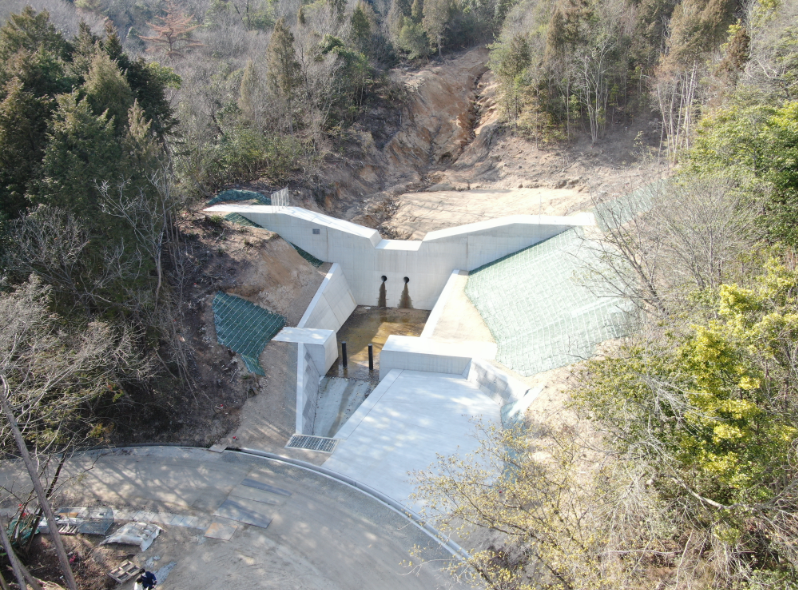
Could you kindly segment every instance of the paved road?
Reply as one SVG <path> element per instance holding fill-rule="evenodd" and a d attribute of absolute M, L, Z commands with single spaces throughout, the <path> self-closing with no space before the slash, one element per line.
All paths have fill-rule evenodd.
<path fill-rule="evenodd" d="M 453 580 L 430 564 L 413 571 L 401 563 L 419 559 L 408 552 L 415 546 L 425 547 L 423 557 L 445 563 L 450 556 L 422 531 L 385 505 L 343 484 L 293 466 L 235 452 L 214 453 L 206 450 L 171 447 L 143 447 L 85 454 L 73 459 L 67 470 L 72 478 L 65 493 L 72 505 L 106 505 L 120 511 L 142 510 L 196 517 L 185 521 L 195 526 L 168 526 L 147 552 L 137 554 L 136 561 L 142 564 L 149 558 L 160 558 L 150 570 L 174 561 L 175 565 L 162 588 L 201 590 L 271 588 L 283 590 L 298 589 L 429 589 L 449 587 Z M 213 513 L 226 499 L 241 499 L 273 520 L 267 529 L 242 524 L 229 541 L 205 538 L 203 525 L 214 518 Z M 245 477 L 291 492 L 290 496 L 268 493 L 240 486 Z M 7 485 L 11 470 L 7 464 L 0 474 L 0 484 Z"/>

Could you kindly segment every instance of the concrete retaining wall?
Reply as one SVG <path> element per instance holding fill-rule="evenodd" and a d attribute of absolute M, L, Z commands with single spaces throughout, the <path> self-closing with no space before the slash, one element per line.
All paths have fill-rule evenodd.
<path fill-rule="evenodd" d="M 405 286 L 405 277 L 412 306 L 418 309 L 432 309 L 452 271 L 458 269 L 470 271 L 504 256 L 535 244 L 576 226 L 593 225 L 593 216 L 552 217 L 523 215 L 513 216 L 431 232 L 420 241 L 383 240 L 378 231 L 300 208 L 251 205 L 219 204 L 205 210 L 209 212 L 236 212 L 270 230 L 322 260 L 339 264 L 358 305 L 378 305 L 382 276 L 386 277 L 386 306 L 398 308 Z M 307 326 L 332 329 L 327 324 Z"/>
<path fill-rule="evenodd" d="M 297 327 L 304 328 L 331 330 L 336 333 L 358 305 L 340 264 L 334 263 L 323 280 L 311 302 L 300 320 Z"/>
<path fill-rule="evenodd" d="M 436 327 L 442 315 L 449 297 L 454 288 L 457 278 L 462 271 L 455 269 L 450 274 L 439 297 L 438 298 L 428 318 L 420 337 L 423 338 L 432 338 Z"/>
<path fill-rule="evenodd" d="M 312 434 L 319 391 L 320 375 L 310 354 L 305 345 L 300 343 L 297 347 L 297 393 L 296 432 L 302 434 Z"/>

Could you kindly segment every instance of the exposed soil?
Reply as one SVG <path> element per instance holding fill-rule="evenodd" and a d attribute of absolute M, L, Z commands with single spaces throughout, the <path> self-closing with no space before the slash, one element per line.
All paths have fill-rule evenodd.
<path fill-rule="evenodd" d="M 240 412 L 247 399 L 267 391 L 270 377 L 283 369 L 281 362 L 266 355 L 261 360 L 266 377 L 251 374 L 233 352 L 217 343 L 211 302 L 218 291 L 239 296 L 285 317 L 287 326 L 296 325 L 324 277 L 329 264 L 316 269 L 302 258 L 292 246 L 273 233 L 263 229 L 247 227 L 207 216 L 198 211 L 185 214 L 178 224 L 185 247 L 186 272 L 184 278 L 182 330 L 179 335 L 190 351 L 189 367 L 192 380 L 192 391 L 170 400 L 169 422 L 165 423 L 157 418 L 137 426 L 135 433 L 123 428 L 117 436 L 117 442 L 176 442 L 207 447 L 236 428 L 240 419 Z"/>
<path fill-rule="evenodd" d="M 103 590 L 116 587 L 117 583 L 106 574 L 132 556 L 130 548 L 106 546 L 99 547 L 95 545 L 103 538 L 92 536 L 76 535 L 62 537 L 78 587 L 82 590 Z M 51 538 L 47 535 L 36 535 L 26 559 L 28 569 L 35 578 L 53 584 L 44 586 L 44 590 L 52 590 L 63 587 L 63 580 Z M 14 577 L 9 574 L 6 579 L 10 580 Z"/>
<path fill-rule="evenodd" d="M 652 151 L 659 141 L 658 121 L 642 117 L 631 125 L 609 127 L 605 136 L 593 145 L 584 130 L 574 129 L 570 141 L 542 143 L 524 135 L 500 118 L 497 81 L 487 68 L 488 50 L 477 47 L 421 68 L 406 68 L 394 70 L 392 78 L 402 97 L 400 122 L 388 141 L 377 141 L 373 124 L 356 126 L 361 146 L 327 168 L 323 174 L 332 195 L 325 203 L 328 213 L 380 230 L 386 238 L 419 239 L 428 231 L 513 214 L 567 215 L 591 208 L 595 200 L 623 193 L 669 172 Z M 373 123 L 367 114 L 364 121 Z"/>

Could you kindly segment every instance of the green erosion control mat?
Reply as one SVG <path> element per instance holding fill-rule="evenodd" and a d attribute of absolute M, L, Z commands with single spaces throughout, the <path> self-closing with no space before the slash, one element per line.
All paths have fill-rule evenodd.
<path fill-rule="evenodd" d="M 231 189 L 220 193 L 207 202 L 207 207 L 222 202 L 230 202 L 254 200 L 263 205 L 271 205 L 271 198 L 258 192 L 245 190 Z"/>
<path fill-rule="evenodd" d="M 226 215 L 224 217 L 227 221 L 249 227 L 262 228 L 261 226 L 238 213 L 234 212 Z"/>
<path fill-rule="evenodd" d="M 658 194 L 665 186 L 665 181 L 658 180 L 621 197 L 607 201 L 596 206 L 592 211 L 595 217 L 597 226 L 604 232 L 611 228 L 615 228 L 625 224 L 638 215 L 646 212 L 651 209 Z"/>
<path fill-rule="evenodd" d="M 258 358 L 268 342 L 285 326 L 285 318 L 277 314 L 272 313 L 239 297 L 228 295 L 219 291 L 214 298 L 212 305 L 218 342 L 239 354 L 250 371 L 259 375 L 266 375 L 259 363 Z"/>
<path fill-rule="evenodd" d="M 307 261 L 312 265 L 317 268 L 323 264 L 324 262 L 294 244 L 291 244 L 302 258 L 303 258 Z"/>
<path fill-rule="evenodd" d="M 624 300 L 604 294 L 598 282 L 590 284 L 586 264 L 598 265 L 598 255 L 583 238 L 580 230 L 572 229 L 541 243 L 478 268 L 470 274 L 465 291 L 478 310 L 496 340 L 498 347 L 497 360 L 526 377 L 591 357 L 596 345 L 606 340 L 624 335 L 628 330 L 631 308 Z"/>

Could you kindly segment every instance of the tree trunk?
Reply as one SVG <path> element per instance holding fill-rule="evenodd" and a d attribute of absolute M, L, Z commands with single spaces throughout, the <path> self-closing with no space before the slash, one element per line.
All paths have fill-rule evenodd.
<path fill-rule="evenodd" d="M 39 500 L 40 506 L 46 516 L 54 546 L 60 563 L 66 585 L 69 590 L 77 590 L 76 582 L 60 535 L 57 528 L 54 514 L 32 461 L 28 450 L 10 406 L 8 398 L 9 394 L 9 387 L 4 375 L 0 375 L 2 382 L 2 394 L 0 394 L 0 405 L 7 419 L 10 428 Z"/>
<path fill-rule="evenodd" d="M 22 571 L 16 555 L 13 551 L 11 544 L 6 532 L 6 524 L 3 519 L 0 519 L 0 540 L 11 564 L 17 582 L 21 590 L 27 590 L 27 588 Z"/>

